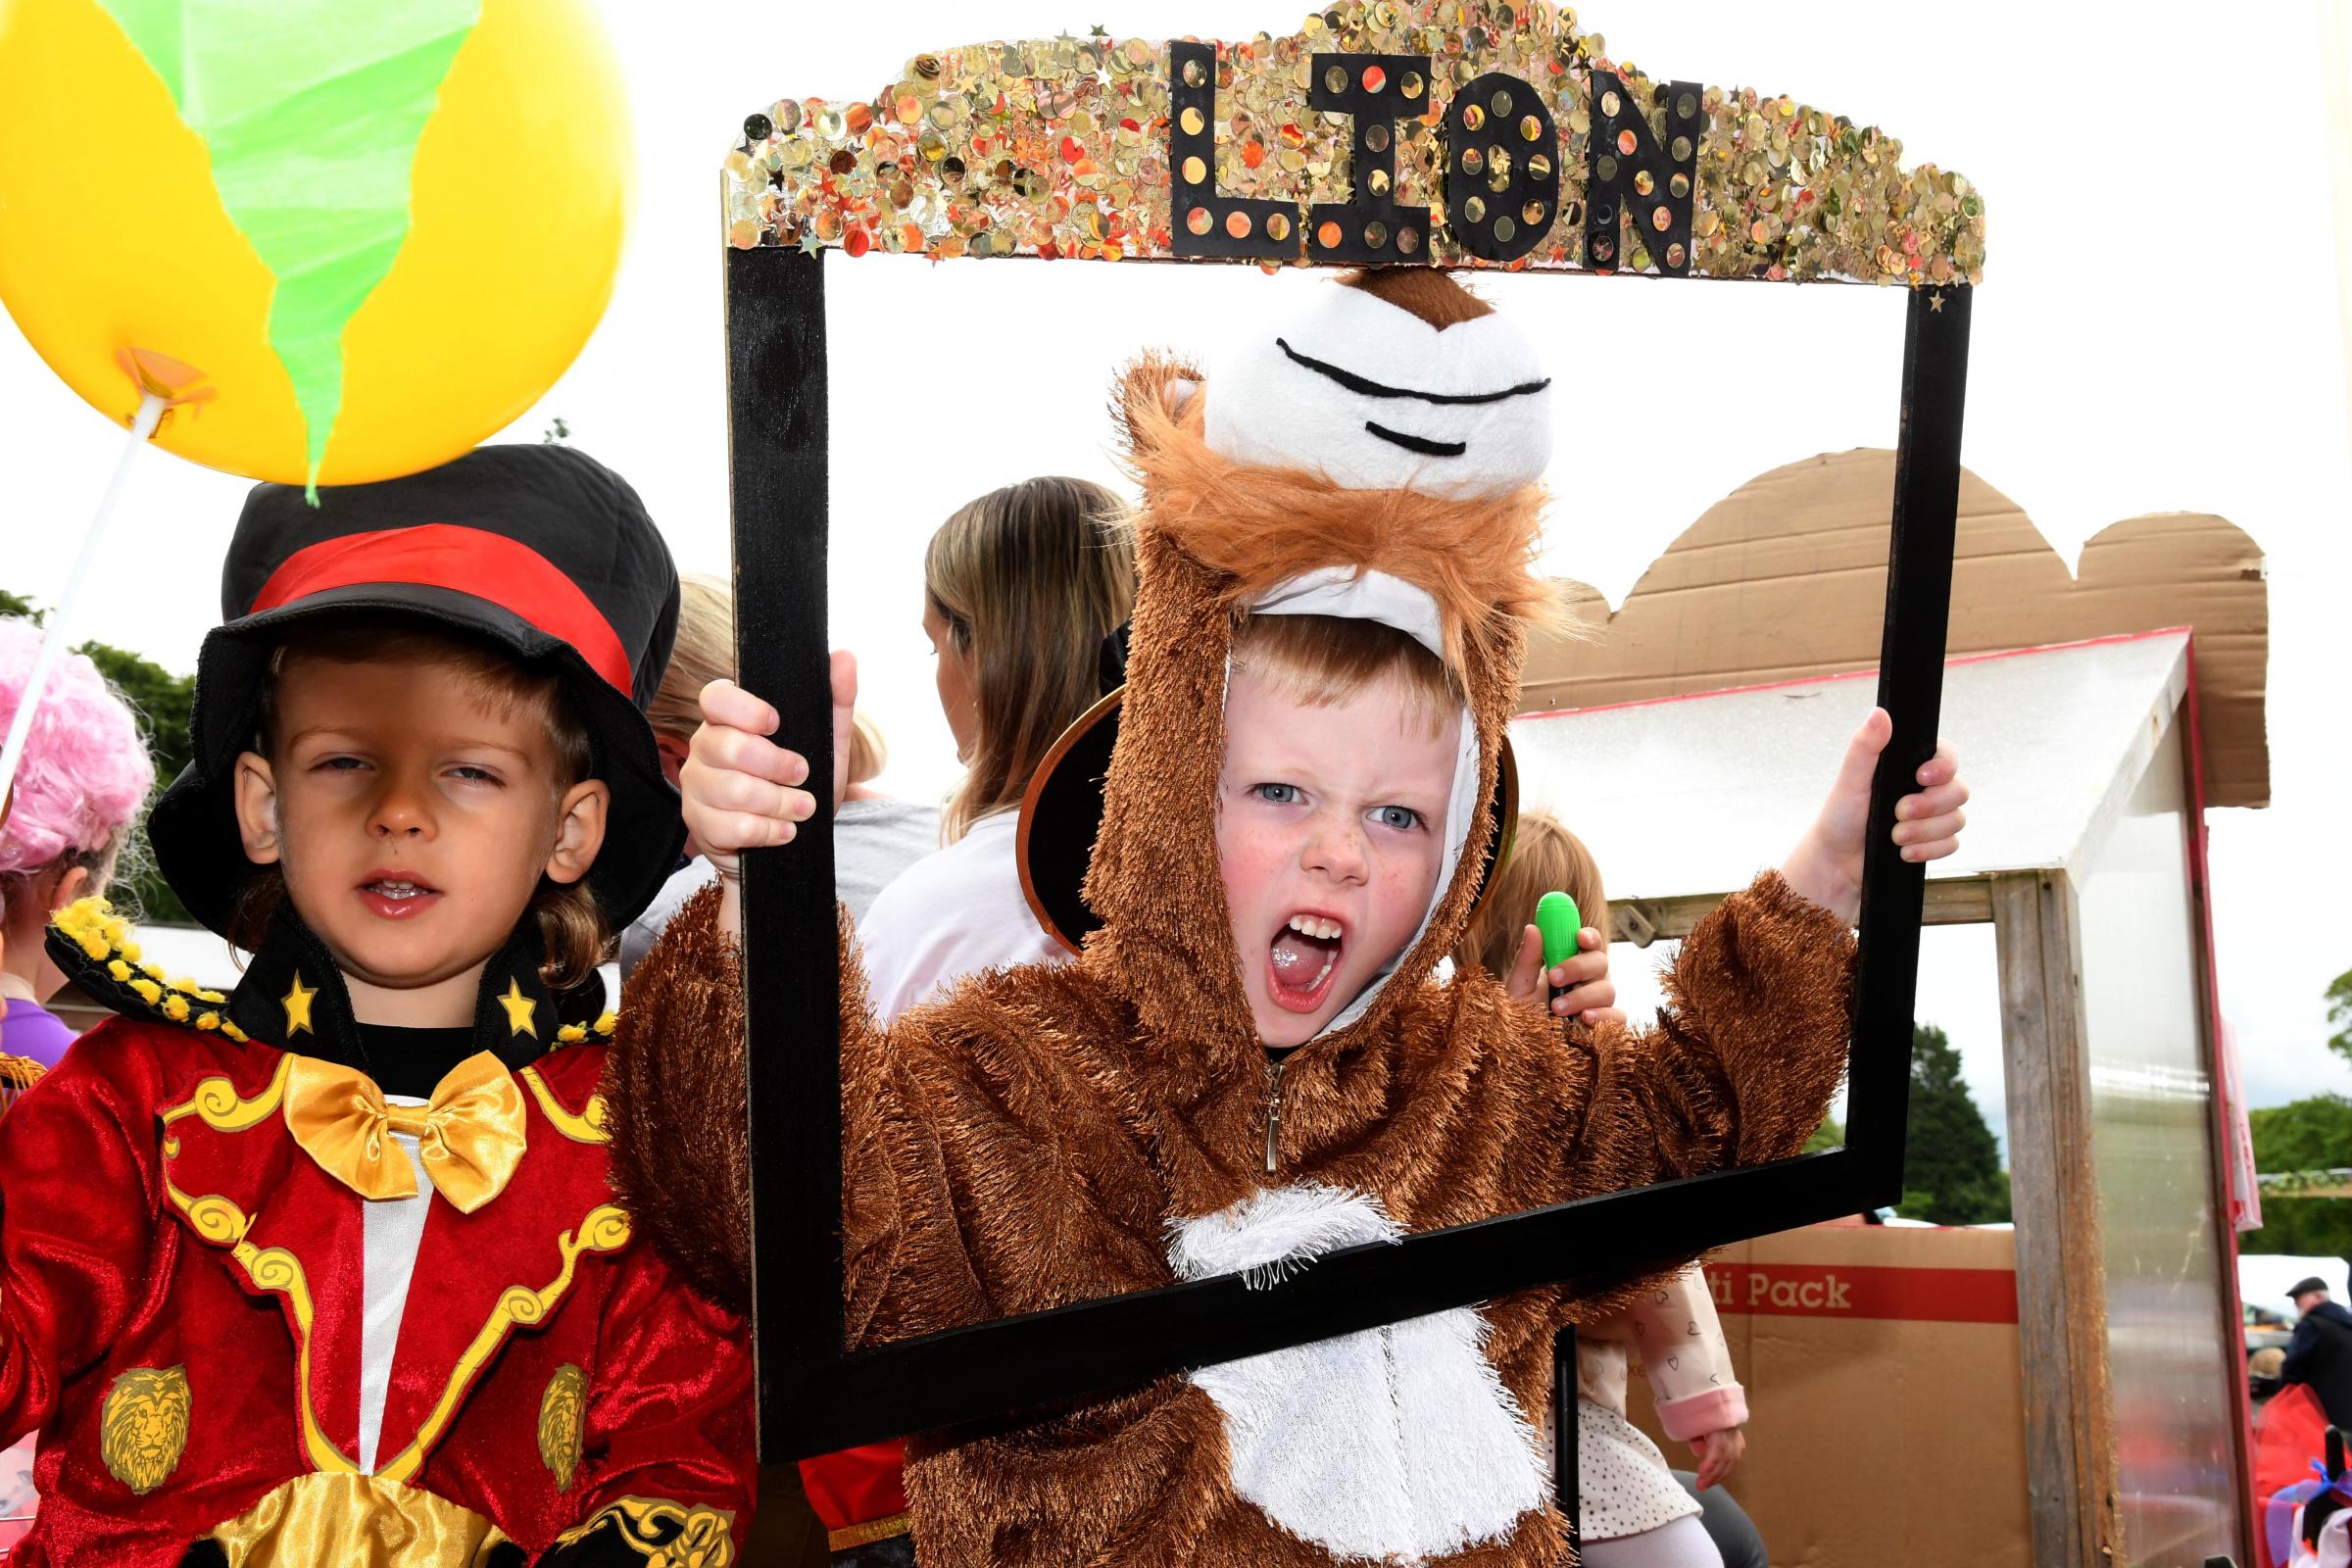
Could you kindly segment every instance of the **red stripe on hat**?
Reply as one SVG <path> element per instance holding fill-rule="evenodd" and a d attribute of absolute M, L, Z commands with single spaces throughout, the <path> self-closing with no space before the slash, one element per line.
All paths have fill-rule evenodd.
<path fill-rule="evenodd" d="M 267 580 L 248 612 L 258 614 L 332 589 L 370 584 L 406 584 L 449 589 L 497 605 L 575 649 L 594 670 L 624 695 L 632 695 L 632 666 L 618 634 L 579 586 L 544 557 L 510 537 L 471 527 L 440 523 L 347 535 L 309 546 L 289 557 Z"/>

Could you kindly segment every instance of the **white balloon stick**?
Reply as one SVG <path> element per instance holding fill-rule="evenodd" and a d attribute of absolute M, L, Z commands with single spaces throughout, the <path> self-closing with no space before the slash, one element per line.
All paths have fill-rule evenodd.
<path fill-rule="evenodd" d="M 90 569 L 96 561 L 123 485 L 137 455 L 153 435 L 172 400 L 155 391 L 143 391 L 141 405 L 132 419 L 128 437 L 97 513 L 89 528 L 61 599 L 45 619 L 44 636 L 0 751 L 0 825 L 4 825 L 16 776 L 33 717 L 51 672 L 59 658 L 73 645 L 76 617 Z"/>

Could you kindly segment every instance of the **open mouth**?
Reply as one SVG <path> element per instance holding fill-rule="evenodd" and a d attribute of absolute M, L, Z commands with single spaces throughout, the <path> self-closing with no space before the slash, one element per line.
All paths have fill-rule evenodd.
<path fill-rule="evenodd" d="M 1267 993 L 1276 1005 L 1297 1013 L 1311 1013 L 1323 1006 L 1346 946 L 1346 928 L 1339 919 L 1313 911 L 1302 911 L 1292 915 L 1269 943 Z"/>
<path fill-rule="evenodd" d="M 440 900 L 441 891 L 412 874 L 380 870 L 373 872 L 357 890 L 363 906 L 377 916 L 389 919 L 413 918 Z"/>

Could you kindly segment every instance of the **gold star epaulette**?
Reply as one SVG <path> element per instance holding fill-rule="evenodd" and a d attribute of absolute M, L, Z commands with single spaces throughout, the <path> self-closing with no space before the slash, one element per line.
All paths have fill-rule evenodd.
<path fill-rule="evenodd" d="M 559 1045 L 567 1045 L 584 1043 L 609 1044 L 613 1037 L 617 1022 L 617 1012 L 607 1009 L 592 1023 L 564 1025 L 558 1030 L 556 1038 Z"/>
<path fill-rule="evenodd" d="M 92 897 L 79 900 L 53 913 L 47 939 L 47 950 L 66 977 L 94 999 L 122 1014 L 172 1023 L 205 1032 L 217 1031 L 241 1044 L 247 1037 L 225 1014 L 226 996 L 185 979 L 168 979 L 160 966 L 145 960 L 128 923 L 115 913 L 106 899 Z"/>

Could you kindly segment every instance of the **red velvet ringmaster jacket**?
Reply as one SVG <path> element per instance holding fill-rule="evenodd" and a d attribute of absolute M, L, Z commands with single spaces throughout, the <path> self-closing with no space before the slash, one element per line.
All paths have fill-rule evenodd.
<path fill-rule="evenodd" d="M 188 1021 L 113 1019 L 83 1039 L 0 1125 L 0 1431 L 39 1430 L 37 1522 L 14 1559 L 32 1568 L 67 1562 L 124 1568 L 356 1562 L 390 1567 L 598 1562 L 724 1565 L 748 1511 L 753 1420 L 746 1334 L 738 1320 L 679 1284 L 610 1192 L 599 1082 L 605 1050 L 594 1033 L 510 1070 L 527 1148 L 498 1195 L 469 1213 L 437 1197 L 428 1206 L 398 1331 L 371 1475 L 359 1470 L 366 1201 L 297 1144 L 284 1111 L 298 1057 L 240 1033 L 198 995 L 159 988 L 159 1004 Z"/>

